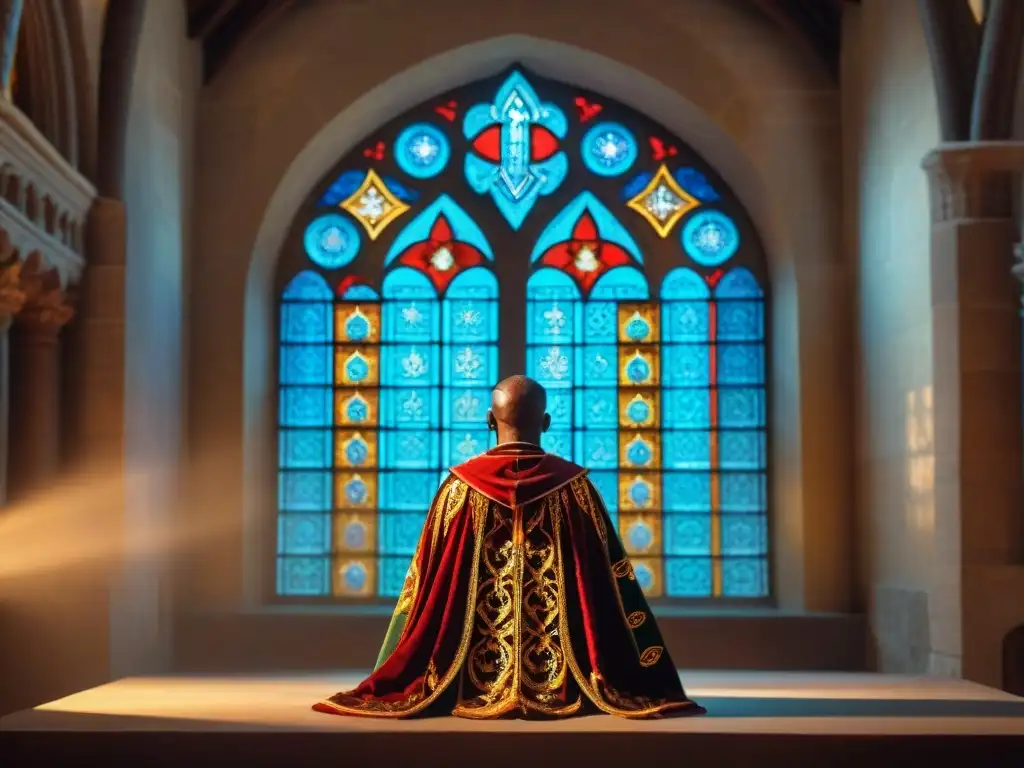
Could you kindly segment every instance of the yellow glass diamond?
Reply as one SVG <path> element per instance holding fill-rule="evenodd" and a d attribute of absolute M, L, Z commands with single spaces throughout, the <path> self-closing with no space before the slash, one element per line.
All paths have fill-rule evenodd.
<path fill-rule="evenodd" d="M 348 198 L 339 205 L 362 224 L 371 240 L 375 239 L 386 227 L 390 222 L 409 210 L 409 206 L 396 197 L 374 170 L 370 169 L 359 188 Z"/>
<path fill-rule="evenodd" d="M 662 165 L 646 187 L 626 204 L 645 218 L 662 238 L 666 237 L 680 218 L 693 209 L 699 206 L 699 202 L 680 187 L 666 167 Z"/>

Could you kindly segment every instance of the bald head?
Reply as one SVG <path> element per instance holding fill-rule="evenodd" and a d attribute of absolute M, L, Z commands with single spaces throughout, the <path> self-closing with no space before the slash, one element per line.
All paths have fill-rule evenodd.
<path fill-rule="evenodd" d="M 498 432 L 498 442 L 524 442 L 539 443 L 541 434 L 546 430 L 550 423 L 550 418 L 546 412 L 547 401 L 545 388 L 531 378 L 521 375 L 514 375 L 500 382 L 492 391 L 492 405 L 488 417 L 488 426 Z"/>

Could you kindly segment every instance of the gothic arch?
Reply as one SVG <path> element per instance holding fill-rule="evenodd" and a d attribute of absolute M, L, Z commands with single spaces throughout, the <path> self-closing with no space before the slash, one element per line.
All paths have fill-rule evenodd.
<path fill-rule="evenodd" d="M 771 282 L 779 287 L 770 323 L 779 343 L 773 348 L 773 369 L 787 371 L 775 388 L 773 408 L 785 427 L 772 453 L 778 479 L 774 496 L 787 534 L 777 553 L 780 603 L 797 608 L 815 604 L 841 610 L 849 598 L 843 536 L 825 544 L 832 558 L 821 563 L 813 595 L 807 588 L 809 566 L 801 553 L 803 529 L 811 516 L 846 515 L 822 485 L 803 489 L 805 474 L 842 480 L 841 440 L 818 446 L 800 431 L 800 416 L 810 392 L 828 404 L 835 357 L 814 355 L 806 348 L 832 327 L 821 317 L 823 297 L 833 288 L 820 282 L 835 262 L 832 226 L 805 228 L 806 207 L 771 194 L 774 150 L 767 152 L 759 100 L 745 101 L 769 80 L 786 90 L 826 88 L 815 74 L 776 63 L 790 54 L 780 40 L 751 55 L 765 58 L 758 85 L 731 62 L 722 41 L 686 32 L 687 46 L 680 47 L 678 36 L 633 47 L 612 25 L 587 35 L 606 55 L 586 51 L 587 42 L 560 28 L 543 36 L 526 34 L 492 37 L 454 27 L 451 50 L 425 58 L 414 48 L 404 49 L 368 81 L 346 80 L 347 94 L 332 87 L 316 113 L 246 139 L 246 156 L 260 158 L 260 168 L 246 170 L 225 141 L 234 128 L 221 122 L 266 85 L 267 70 L 248 70 L 242 54 L 207 89 L 205 111 L 219 118 L 218 136 L 202 135 L 199 150 L 196 299 L 199 315 L 221 308 L 217 332 L 198 331 L 193 336 L 192 389 L 208 393 L 192 402 L 190 420 L 198 455 L 236 434 L 239 448 L 229 459 L 243 495 L 229 509 L 244 530 L 238 556 L 245 583 L 229 578 L 221 584 L 259 602 L 258 577 L 266 543 L 257 521 L 273 518 L 273 503 L 258 480 L 274 473 L 273 426 L 269 378 L 274 322 L 273 268 L 293 218 L 323 171 L 376 127 L 429 96 L 502 70 L 518 60 L 538 74 L 601 92 L 647 114 L 687 142 L 712 165 L 738 195 L 764 241 Z M 807 203 L 820 205 L 823 222 L 835 217 L 828 180 L 815 175 L 829 150 L 801 124 L 772 136 L 788 143 L 786 151 L 816 157 L 801 167 L 800 196 L 811 191 Z M 301 38 L 309 44 L 328 14 L 345 13 L 340 6 L 324 6 L 264 45 L 261 53 L 267 63 Z M 223 281 L 228 258 L 241 246 L 251 257 L 244 287 Z M 717 3 L 700 10 L 705 20 L 742 27 L 746 22 Z M 279 92 L 297 101 L 276 107 L 276 114 L 304 113 L 304 96 L 290 86 Z M 820 261 L 816 279 L 801 286 L 795 278 L 799 263 Z M 308 58 L 310 68 L 322 70 L 336 45 Z M 679 58 L 672 70 L 652 67 L 649 55 Z M 224 486 L 224 476 L 197 481 L 199 494 Z M 239 198 L 236 174 L 247 173 L 249 194 Z M 692 78 L 672 75 L 701 68 L 704 78 L 696 89 Z M 713 93 L 728 94 L 729 110 L 708 101 Z M 525 27 L 539 29 L 555 19 L 544 15 Z M 221 385 L 203 368 L 214 359 Z M 417 22 L 411 16 L 399 22 L 411 34 Z M 225 196 L 233 198 L 231 213 L 225 218 Z M 353 34 L 378 35 L 381 31 L 349 29 Z M 238 386 L 246 395 L 237 408 Z M 263 143 L 274 132 L 276 142 Z"/>

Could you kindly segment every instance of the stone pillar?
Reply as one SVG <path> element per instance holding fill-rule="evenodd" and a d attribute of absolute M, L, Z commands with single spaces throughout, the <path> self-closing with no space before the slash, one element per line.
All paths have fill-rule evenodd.
<path fill-rule="evenodd" d="M 992 574 L 1019 561 L 1024 534 L 1021 523 L 1024 506 L 1024 476 L 1022 472 L 1020 290 L 1010 271 L 1017 228 L 1013 220 L 1012 188 L 1024 163 L 1024 144 L 1011 142 L 973 142 L 940 146 L 923 161 L 932 189 L 931 281 L 933 348 L 934 498 L 934 567 L 929 603 L 933 673 L 957 674 L 988 685 L 999 686 L 1002 633 L 997 630 L 999 605 L 1017 597 L 990 590 Z"/>
<path fill-rule="evenodd" d="M 12 77 L 19 34 L 23 7 L 23 0 L 0 0 L 0 55 L 0 84 L 5 98 L 10 99 L 13 84 Z"/>
<path fill-rule="evenodd" d="M 12 500 L 47 486 L 56 478 L 60 468 L 61 424 L 60 413 L 60 357 L 59 338 L 60 330 L 72 318 L 73 312 L 55 274 L 51 272 L 38 273 L 38 260 L 22 269 L 21 282 L 26 298 L 10 332 L 10 426 L 9 435 L 10 459 L 9 490 Z"/>
<path fill-rule="evenodd" d="M 25 294 L 20 288 L 21 261 L 15 260 L 0 264 L 0 507 L 5 503 L 7 496 L 7 475 L 10 452 L 8 435 L 9 429 L 9 330 L 14 316 L 22 309 L 25 299 Z"/>

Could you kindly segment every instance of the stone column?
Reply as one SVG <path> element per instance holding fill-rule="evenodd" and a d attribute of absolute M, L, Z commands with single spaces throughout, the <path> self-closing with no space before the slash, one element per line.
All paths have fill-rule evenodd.
<path fill-rule="evenodd" d="M 1021 523 L 1024 506 L 1024 477 L 1022 473 L 1020 289 L 1011 273 L 1017 229 L 1013 219 L 1012 188 L 1024 163 L 1024 142 L 973 142 L 940 146 L 923 161 L 932 189 L 931 282 L 933 343 L 934 505 L 935 564 L 929 598 L 932 672 L 956 675 L 999 687 L 1002 633 L 996 628 L 1002 604 L 1016 596 L 993 590 L 995 574 L 1019 561 L 1024 534 Z"/>
<path fill-rule="evenodd" d="M 37 261 L 22 270 L 21 282 L 26 296 L 24 305 L 16 317 L 10 333 L 10 439 L 9 490 L 12 500 L 48 486 L 56 477 L 60 468 L 61 422 L 60 413 L 60 360 L 59 333 L 74 314 L 53 272 L 38 273 Z"/>
<path fill-rule="evenodd" d="M 0 86 L 3 90 L 4 97 L 10 100 L 13 83 L 12 78 L 23 7 L 23 0 L 0 0 L 0 55 Z"/>
<path fill-rule="evenodd" d="M 14 259 L 0 264 L 0 507 L 5 503 L 7 496 L 7 473 L 10 453 L 8 436 L 9 428 L 9 330 L 14 316 L 23 308 L 26 294 L 20 289 L 20 279 L 21 261 Z"/>

